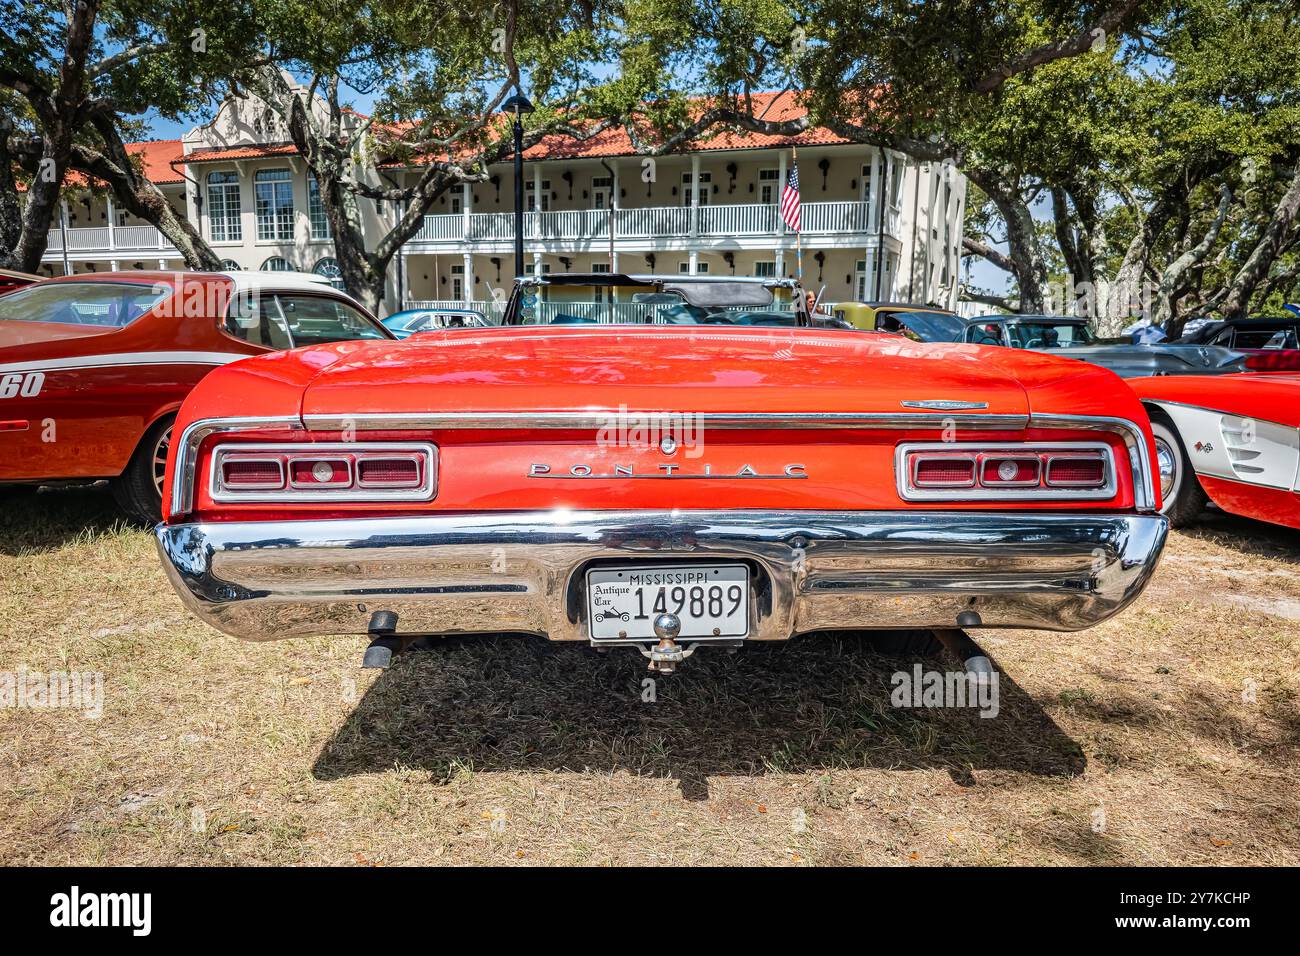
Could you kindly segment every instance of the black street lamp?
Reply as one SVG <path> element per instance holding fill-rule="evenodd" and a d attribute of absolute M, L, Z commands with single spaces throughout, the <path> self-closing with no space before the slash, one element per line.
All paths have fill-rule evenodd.
<path fill-rule="evenodd" d="M 515 228 L 515 257 L 516 275 L 522 275 L 524 271 L 523 261 L 524 251 L 523 224 L 523 162 L 522 129 L 521 114 L 534 111 L 533 104 L 521 93 L 517 93 L 505 101 L 501 109 L 514 112 L 513 129 Z"/>

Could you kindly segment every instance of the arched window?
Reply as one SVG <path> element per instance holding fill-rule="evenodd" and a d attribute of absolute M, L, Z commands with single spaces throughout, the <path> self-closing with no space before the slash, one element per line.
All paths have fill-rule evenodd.
<path fill-rule="evenodd" d="M 336 258 L 330 257 L 324 257 L 317 261 L 313 268 L 313 272 L 328 279 L 333 287 L 342 290 L 344 286 L 339 265 Z"/>
<path fill-rule="evenodd" d="M 280 271 L 292 271 L 291 267 L 287 260 L 282 257 L 274 256 L 265 260 L 261 267 L 261 271 L 267 271 L 271 272 Z"/>
<path fill-rule="evenodd" d="M 235 261 L 231 259 L 224 259 L 221 263 L 221 267 L 223 271 L 241 271 L 242 267 Z"/>

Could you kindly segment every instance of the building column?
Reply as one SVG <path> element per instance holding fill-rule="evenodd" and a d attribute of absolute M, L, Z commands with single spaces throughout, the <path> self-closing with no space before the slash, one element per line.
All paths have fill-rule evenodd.
<path fill-rule="evenodd" d="M 115 240 L 115 208 L 111 192 L 106 197 L 107 211 L 108 248 L 111 250 L 116 249 Z"/>
<path fill-rule="evenodd" d="M 533 275 L 540 277 L 542 274 L 542 252 L 533 252 Z"/>
<path fill-rule="evenodd" d="M 167 260 L 160 258 L 158 261 L 158 267 L 160 271 L 167 271 Z"/>
<path fill-rule="evenodd" d="M 113 273 L 119 271 L 119 261 L 115 259 L 110 261 L 110 268 Z"/>
<path fill-rule="evenodd" d="M 877 230 L 880 220 L 879 215 L 880 211 L 882 168 L 882 152 L 877 148 L 871 148 L 870 164 L 871 174 L 867 199 L 868 207 L 868 231 L 874 234 Z"/>
<path fill-rule="evenodd" d="M 696 275 L 698 267 L 698 250 L 692 249 L 689 253 L 689 260 L 688 270 L 690 275 Z"/>
<path fill-rule="evenodd" d="M 778 211 L 776 231 L 778 235 L 783 235 L 787 230 L 784 222 L 779 215 L 779 209 L 788 174 L 787 151 L 783 149 L 779 151 L 778 164 L 778 181 L 775 192 L 775 198 Z M 778 263 L 778 276 L 780 273 L 780 267 Z"/>
<path fill-rule="evenodd" d="M 464 301 L 467 303 L 474 301 L 473 256 L 467 252 L 463 254 L 463 287 Z"/>
<path fill-rule="evenodd" d="M 699 192 L 700 158 L 698 152 L 691 155 L 690 233 L 692 237 L 699 236 Z M 694 270 L 692 266 L 692 274 Z"/>
<path fill-rule="evenodd" d="M 398 311 L 405 309 L 405 304 L 410 298 L 410 258 L 408 253 L 402 250 L 399 254 L 400 274 L 401 280 L 398 292 Z"/>
<path fill-rule="evenodd" d="M 611 173 L 611 190 L 609 206 L 610 210 L 609 229 L 610 261 L 610 272 L 619 273 L 619 259 L 615 244 L 616 237 L 615 232 L 620 193 L 619 176 L 617 161 L 611 159 L 608 163 Z"/>
<path fill-rule="evenodd" d="M 469 181 L 462 183 L 462 196 L 463 238 L 468 240 L 470 235 L 470 226 L 472 211 L 473 192 Z"/>
<path fill-rule="evenodd" d="M 777 278 L 784 278 L 784 250 L 778 247 L 774 251 L 774 267 Z"/>

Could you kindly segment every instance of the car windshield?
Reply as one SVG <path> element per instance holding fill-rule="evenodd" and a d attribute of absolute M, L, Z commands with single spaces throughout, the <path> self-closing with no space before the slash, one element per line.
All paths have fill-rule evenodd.
<path fill-rule="evenodd" d="M 917 311 L 877 312 L 877 328 L 883 331 L 896 332 L 918 341 L 931 342 L 956 342 L 961 340 L 962 332 L 962 323 L 956 316 L 940 312 Z"/>
<path fill-rule="evenodd" d="M 92 282 L 54 282 L 35 284 L 0 297 L 0 321 L 19 321 L 69 324 L 107 328 L 123 328 L 157 305 L 170 291 L 169 287 L 140 284 L 96 281 Z"/>
<path fill-rule="evenodd" d="M 799 318 L 791 287 L 746 282 L 674 282 L 667 279 L 635 284 L 587 283 L 524 284 L 519 289 L 515 323 L 527 325 L 573 325 L 618 324 L 778 326 L 798 326 Z"/>
<path fill-rule="evenodd" d="M 1246 329 L 1238 329 L 1233 344 L 1236 348 L 1263 349 L 1297 349 L 1296 329 L 1292 328 L 1272 330 Z"/>
<path fill-rule="evenodd" d="M 1035 349 L 1063 348 L 1089 345 L 1094 344 L 1094 338 L 1085 325 L 1078 323 L 1025 321 L 1008 323 L 1007 331 L 1012 347 Z"/>

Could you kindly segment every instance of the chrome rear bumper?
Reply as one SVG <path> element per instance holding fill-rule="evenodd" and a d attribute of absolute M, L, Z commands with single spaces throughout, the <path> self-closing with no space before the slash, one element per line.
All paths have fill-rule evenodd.
<path fill-rule="evenodd" d="M 1075 630 L 1093 625 L 1121 611 L 1144 590 L 1164 545 L 1168 526 L 1164 516 L 990 512 L 635 512 L 464 513 L 412 518 L 160 525 L 154 532 L 168 576 L 188 607 L 210 624 L 237 637 L 256 640 L 319 634 L 364 635 L 374 611 L 396 611 L 399 635 L 526 631 L 558 640 L 587 640 L 584 570 L 591 562 L 745 561 L 752 567 L 751 639 L 778 639 L 822 629 L 952 627 L 963 612 L 976 612 L 983 626 Z"/>

